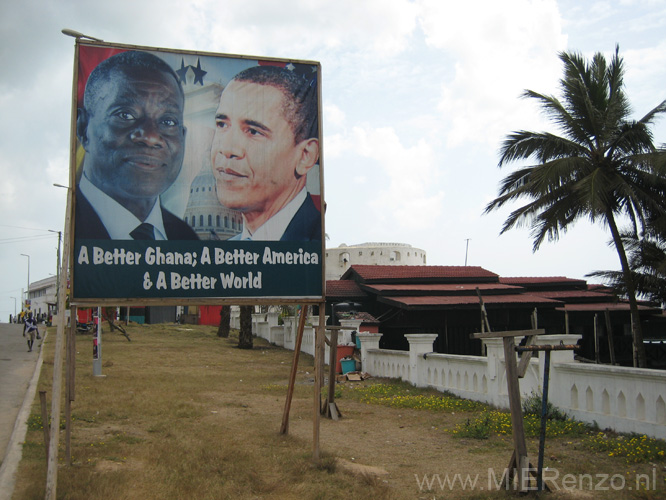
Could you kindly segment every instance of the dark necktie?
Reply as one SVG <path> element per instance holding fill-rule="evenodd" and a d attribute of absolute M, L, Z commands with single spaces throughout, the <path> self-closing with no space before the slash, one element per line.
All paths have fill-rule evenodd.
<path fill-rule="evenodd" d="M 135 240 L 155 240 L 154 230 L 154 226 L 148 223 L 143 223 L 138 226 L 132 231 L 130 232 L 130 236 Z"/>

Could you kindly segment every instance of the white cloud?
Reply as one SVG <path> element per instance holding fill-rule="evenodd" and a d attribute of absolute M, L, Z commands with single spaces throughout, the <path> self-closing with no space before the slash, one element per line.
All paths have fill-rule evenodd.
<path fill-rule="evenodd" d="M 344 126 L 346 116 L 345 112 L 335 104 L 324 104 L 323 109 L 323 113 L 326 127 L 329 124 L 338 127 Z"/>
<path fill-rule="evenodd" d="M 455 77 L 444 83 L 439 109 L 452 123 L 448 136 L 448 145 L 454 146 L 467 142 L 477 142 L 496 147 L 500 137 L 510 130 L 517 113 L 522 113 L 519 123 L 529 123 L 533 114 L 517 98 L 526 87 L 547 93 L 557 81 L 560 70 L 556 54 L 566 46 L 566 36 L 562 35 L 557 6 L 554 0 L 535 2 L 524 0 L 513 0 L 502 2 L 461 2 L 454 5 L 434 0 L 422 0 L 423 14 L 421 21 L 427 43 L 450 55 L 455 61 Z"/>
<path fill-rule="evenodd" d="M 247 2 L 243 0 L 229 0 L 222 2 L 215 0 L 198 0 L 193 11 L 196 15 L 197 26 L 191 27 L 198 32 L 200 44 L 211 46 L 215 49 L 241 53 L 276 55 L 276 49 L 287 52 L 281 56 L 303 57 L 315 49 L 344 50 L 349 51 L 350 47 L 385 55 L 401 51 L 405 46 L 407 37 L 415 27 L 418 8 L 414 3 L 406 0 L 369 0 L 361 2 L 354 0 L 341 0 L 334 2 L 322 0 L 297 0 L 277 2 L 266 0 Z"/>
<path fill-rule="evenodd" d="M 438 172 L 435 166 L 433 150 L 426 141 L 422 140 L 412 147 L 404 147 L 393 128 L 366 129 L 354 126 L 353 133 L 354 147 L 358 154 L 376 161 L 386 180 L 386 188 L 376 190 L 368 195 L 372 198 L 369 202 L 374 212 L 375 220 L 380 223 L 398 223 L 394 230 L 412 230 L 427 229 L 441 213 L 443 193 L 432 187 L 438 184 Z"/>

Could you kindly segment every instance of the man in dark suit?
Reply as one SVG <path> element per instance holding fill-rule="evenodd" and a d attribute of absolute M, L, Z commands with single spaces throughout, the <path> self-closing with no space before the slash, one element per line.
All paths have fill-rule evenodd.
<path fill-rule="evenodd" d="M 211 149 L 211 162 L 220 204 L 243 213 L 243 232 L 231 239 L 269 241 L 321 241 L 321 212 L 317 201 L 306 191 L 306 176 L 319 159 L 319 149 L 316 87 L 287 69 L 273 66 L 256 66 L 244 70 L 232 79 L 222 93 L 215 118 L 216 126 Z"/>
<path fill-rule="evenodd" d="M 196 234 L 186 223 L 160 205 L 159 197 L 176 179 L 181 169 L 184 155 L 186 130 L 183 124 L 184 95 L 177 76 L 171 67 L 159 58 L 147 52 L 130 51 L 117 54 L 99 64 L 91 73 L 86 84 L 82 108 L 77 111 L 77 136 L 86 153 L 81 178 L 76 190 L 75 238 L 130 240 L 198 239 Z"/>

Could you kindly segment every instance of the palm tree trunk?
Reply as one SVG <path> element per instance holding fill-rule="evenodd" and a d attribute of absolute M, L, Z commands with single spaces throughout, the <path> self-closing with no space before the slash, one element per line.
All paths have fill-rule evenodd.
<path fill-rule="evenodd" d="M 609 209 L 606 215 L 617 252 L 620 260 L 630 307 L 632 327 L 633 353 L 633 365 L 642 368 L 646 368 L 646 358 L 642 330 L 636 297 L 635 286 L 633 282 L 633 278 L 622 240 L 612 213 Z"/>
<path fill-rule="evenodd" d="M 253 349 L 252 324 L 252 313 L 255 307 L 251 306 L 240 306 L 240 326 L 238 348 L 245 349 Z"/>
<path fill-rule="evenodd" d="M 223 338 L 228 338 L 230 331 L 230 306 L 226 305 L 222 305 L 220 312 L 220 322 L 218 327 L 217 336 Z"/>

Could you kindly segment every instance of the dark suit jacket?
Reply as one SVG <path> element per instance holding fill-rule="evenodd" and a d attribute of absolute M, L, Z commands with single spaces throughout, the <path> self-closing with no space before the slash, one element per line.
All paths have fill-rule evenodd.
<path fill-rule="evenodd" d="M 285 231 L 280 241 L 320 241 L 322 236 L 321 217 L 321 213 L 316 207 L 310 194 L 308 194 L 306 199 L 294 216 Z"/>
<path fill-rule="evenodd" d="M 321 241 L 321 213 L 315 204 L 310 194 L 308 194 L 306 199 L 293 217 L 279 241 Z M 229 238 L 229 241 L 241 241 L 241 233 Z"/>
<path fill-rule="evenodd" d="M 75 219 L 75 239 L 110 239 L 108 232 L 99 217 L 90 203 L 77 186 L 76 196 Z M 168 240 L 198 240 L 199 238 L 191 227 L 185 222 L 163 207 L 161 207 L 166 236 Z"/>

